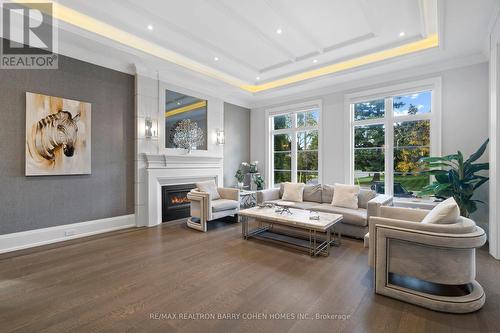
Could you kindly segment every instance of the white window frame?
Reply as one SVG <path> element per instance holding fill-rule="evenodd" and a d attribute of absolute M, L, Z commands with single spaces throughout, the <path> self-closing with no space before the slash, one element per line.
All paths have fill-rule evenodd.
<path fill-rule="evenodd" d="M 266 110 L 266 121 L 265 125 L 266 141 L 266 179 L 268 179 L 267 188 L 272 188 L 274 185 L 274 156 L 270 156 L 273 152 L 273 142 L 275 134 L 292 134 L 292 152 L 297 143 L 297 133 L 310 130 L 318 130 L 318 183 L 322 184 L 322 160 L 323 162 L 322 153 L 322 100 L 312 100 L 304 102 L 276 107 Z M 297 128 L 297 113 L 298 113 L 310 110 L 311 109 L 318 109 L 318 126 L 303 127 Z M 273 130 L 272 125 L 273 117 L 293 113 L 292 119 L 294 127 L 290 129 Z M 296 155 L 292 153 L 292 167 L 291 174 L 292 172 L 291 182 L 297 182 L 297 166 Z"/>
<path fill-rule="evenodd" d="M 345 156 L 345 182 L 349 184 L 354 184 L 354 126 L 378 124 L 384 123 L 385 128 L 385 190 L 387 195 L 393 195 L 393 172 L 387 172 L 394 169 L 394 157 L 393 130 L 395 122 L 426 120 L 430 120 L 431 124 L 430 133 L 430 156 L 441 156 L 441 77 L 436 77 L 428 79 L 416 81 L 363 91 L 345 95 L 345 109 L 346 119 L 345 134 L 348 139 L 348 147 Z M 427 114 L 420 114 L 408 116 L 399 116 L 395 117 L 393 113 L 393 97 L 415 93 L 423 92 L 431 90 L 431 112 Z M 360 120 L 354 121 L 354 111 L 352 105 L 356 103 L 369 101 L 378 99 L 384 99 L 385 103 L 385 114 L 384 118 Z"/>

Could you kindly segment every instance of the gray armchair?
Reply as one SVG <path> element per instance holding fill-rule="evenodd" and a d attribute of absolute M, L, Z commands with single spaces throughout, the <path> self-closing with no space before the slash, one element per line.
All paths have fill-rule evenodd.
<path fill-rule="evenodd" d="M 213 195 L 208 192 L 203 192 L 196 188 L 189 192 L 187 196 L 191 203 L 191 216 L 187 221 L 187 226 L 194 229 L 204 232 L 207 232 L 207 222 L 228 216 L 237 216 L 239 209 L 239 190 L 232 188 L 216 188 L 220 198 L 212 199 Z"/>
<path fill-rule="evenodd" d="M 376 293 L 391 297 L 439 311 L 457 313 L 471 312 L 481 308 L 485 300 L 485 295 L 482 287 L 476 280 L 475 249 L 484 245 L 486 238 L 485 232 L 470 219 L 460 217 L 452 224 L 425 224 L 421 222 L 429 210 L 389 207 L 381 207 L 379 216 L 371 217 L 369 223 L 369 263 L 375 270 L 375 289 Z"/>

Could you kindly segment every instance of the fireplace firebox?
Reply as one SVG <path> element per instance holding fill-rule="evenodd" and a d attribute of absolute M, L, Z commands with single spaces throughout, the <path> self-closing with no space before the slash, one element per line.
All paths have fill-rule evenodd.
<path fill-rule="evenodd" d="M 190 202 L 187 196 L 188 192 L 192 189 L 195 188 L 195 184 L 181 184 L 179 185 L 172 185 L 162 186 L 162 222 L 166 222 L 187 217 L 190 215 Z"/>

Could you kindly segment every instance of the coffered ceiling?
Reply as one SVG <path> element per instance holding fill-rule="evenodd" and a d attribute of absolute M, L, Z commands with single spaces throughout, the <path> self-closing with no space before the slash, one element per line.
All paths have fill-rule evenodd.
<path fill-rule="evenodd" d="M 151 0 L 102 0 L 98 1 L 60 0 L 55 16 L 59 19 L 62 54 L 65 47 L 75 52 L 75 46 L 98 54 L 99 47 L 111 55 L 117 52 L 128 54 L 117 61 L 131 61 L 167 73 L 169 69 L 215 83 L 233 93 L 248 97 L 268 94 L 291 87 L 306 86 L 320 79 L 330 79 L 350 73 L 367 70 L 409 58 L 426 58 L 435 61 L 463 54 L 479 53 L 486 42 L 488 26 L 498 8 L 495 0 L 254 0 L 179 0 L 173 1 Z"/>

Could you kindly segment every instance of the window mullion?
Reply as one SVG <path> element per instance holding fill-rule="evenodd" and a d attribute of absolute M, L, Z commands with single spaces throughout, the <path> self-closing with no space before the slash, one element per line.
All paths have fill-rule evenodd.
<path fill-rule="evenodd" d="M 394 168 L 394 148 L 393 150 L 394 142 L 393 144 L 394 137 L 393 133 L 394 129 L 393 98 L 391 97 L 385 99 L 385 161 L 385 194 L 389 195 L 393 195 L 394 181 L 394 176 L 393 172 Z"/>
<path fill-rule="evenodd" d="M 298 134 L 297 125 L 297 113 L 293 113 L 292 116 L 292 120 L 294 131 L 293 129 L 292 142 L 292 157 L 291 161 L 292 167 L 291 181 L 293 182 L 297 182 L 297 132 Z"/>
<path fill-rule="evenodd" d="M 270 181 L 268 186 L 273 187 L 274 187 L 275 182 L 274 177 L 274 158 L 275 154 L 274 143 L 274 134 L 271 133 L 270 136 L 270 148 L 271 153 L 270 160 L 270 171 L 269 173 Z"/>

